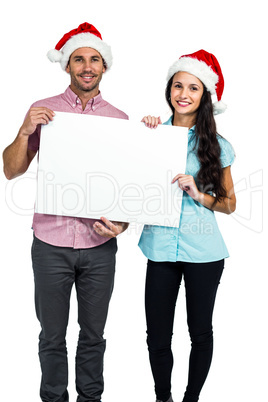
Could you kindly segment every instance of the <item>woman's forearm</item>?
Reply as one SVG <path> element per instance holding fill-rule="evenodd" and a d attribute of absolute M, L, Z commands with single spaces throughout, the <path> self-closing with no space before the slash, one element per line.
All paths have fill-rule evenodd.
<path fill-rule="evenodd" d="M 200 203 L 207 208 L 211 210 L 228 214 L 230 214 L 234 212 L 236 208 L 236 198 L 234 193 L 230 194 L 219 201 L 215 201 L 215 197 L 205 193 L 200 192 L 198 198 L 197 196 L 196 201 Z"/>

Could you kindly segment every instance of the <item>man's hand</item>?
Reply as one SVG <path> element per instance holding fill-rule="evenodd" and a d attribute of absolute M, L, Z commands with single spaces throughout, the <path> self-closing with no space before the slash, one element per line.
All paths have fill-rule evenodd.
<path fill-rule="evenodd" d="M 15 140 L 3 151 L 4 173 L 8 180 L 10 180 L 26 172 L 30 164 L 36 153 L 28 149 L 28 140 L 30 135 L 34 133 L 38 124 L 48 124 L 52 120 L 55 115 L 53 111 L 45 107 L 32 107 L 29 111 L 23 123 Z"/>
<path fill-rule="evenodd" d="M 129 224 L 130 223 L 110 221 L 106 218 L 105 217 L 101 217 L 101 219 L 104 224 L 103 224 L 99 222 L 95 222 L 93 226 L 94 230 L 100 235 L 104 237 L 110 238 L 114 238 L 115 237 L 126 230 Z"/>
<path fill-rule="evenodd" d="M 43 124 L 45 125 L 49 123 L 49 121 L 52 121 L 55 114 L 52 110 L 45 107 L 34 107 L 29 110 L 29 111 L 25 119 L 23 124 L 20 129 L 20 134 L 26 136 L 28 136 L 34 133 L 38 124 Z"/>

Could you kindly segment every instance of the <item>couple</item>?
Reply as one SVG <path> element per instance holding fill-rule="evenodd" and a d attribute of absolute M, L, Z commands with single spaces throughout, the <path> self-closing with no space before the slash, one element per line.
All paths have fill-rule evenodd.
<path fill-rule="evenodd" d="M 217 289 L 228 253 L 214 217 L 214 210 L 229 214 L 234 211 L 236 202 L 230 168 L 234 160 L 234 153 L 230 144 L 216 132 L 216 126 L 213 114 L 222 112 L 225 108 L 221 101 L 224 84 L 222 73 L 216 58 L 211 54 L 202 50 L 182 57 L 169 68 L 166 98 L 173 115 L 164 124 L 189 127 L 187 165 L 185 174 L 180 173 L 173 179 L 183 191 L 181 228 L 154 227 L 145 225 L 138 245 L 148 259 L 145 298 L 149 356 L 154 379 L 157 402 L 172 402 L 171 387 L 171 376 L 173 361 L 171 344 L 175 307 L 182 276 L 186 286 L 187 318 L 192 346 L 190 355 L 188 383 L 183 402 L 196 402 L 209 371 L 213 346 L 212 315 Z M 32 258 L 34 275 L 36 313 L 41 326 L 39 352 L 42 375 L 40 394 L 42 401 L 68 402 L 68 368 L 66 343 L 65 339 L 68 321 L 71 286 L 76 285 L 80 329 L 76 360 L 76 386 L 79 402 L 95 401 L 100 402 L 103 390 L 103 358 L 105 347 L 103 333 L 114 282 L 115 256 L 117 249 L 116 236 L 127 230 L 128 223 L 111 222 L 104 218 L 97 220 L 34 214 L 33 221 L 34 237 L 32 247 Z M 77 28 L 64 35 L 53 50 L 49 51 L 48 58 L 54 62 L 60 62 L 62 69 L 70 75 L 70 85 L 63 94 L 35 102 L 29 110 L 14 142 L 6 148 L 3 154 L 5 176 L 10 179 L 25 173 L 39 149 L 40 126 L 53 120 L 54 112 L 84 113 L 94 115 L 128 119 L 127 115 L 104 100 L 99 90 L 102 74 L 110 68 L 112 63 L 111 49 L 103 40 L 98 30 L 92 24 L 84 23 Z M 184 223 L 188 227 L 202 221 L 209 224 L 211 229 L 208 233 L 183 231 Z M 160 118 L 148 116 L 142 120 L 148 127 L 155 128 L 161 123 Z M 218 100 L 213 106 L 211 96 L 216 93 Z"/>

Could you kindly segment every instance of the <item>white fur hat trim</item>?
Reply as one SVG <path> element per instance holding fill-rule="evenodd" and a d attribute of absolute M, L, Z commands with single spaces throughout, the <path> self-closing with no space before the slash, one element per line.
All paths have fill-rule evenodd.
<path fill-rule="evenodd" d="M 183 71 L 193 75 L 200 79 L 207 89 L 211 94 L 216 94 L 216 85 L 218 81 L 218 76 L 205 62 L 189 57 L 182 57 L 173 64 L 170 68 L 168 72 L 167 79 L 168 81 L 176 72 Z"/>
<path fill-rule="evenodd" d="M 84 32 L 86 33 L 81 33 L 73 36 L 68 40 L 61 50 L 51 49 L 47 54 L 47 56 L 51 62 L 60 62 L 62 69 L 65 70 L 68 64 L 70 56 L 73 52 L 79 48 L 85 47 L 89 47 L 94 49 L 99 52 L 106 63 L 107 67 L 107 70 L 110 69 L 113 60 L 110 46 L 108 45 L 95 35 L 88 32 Z"/>

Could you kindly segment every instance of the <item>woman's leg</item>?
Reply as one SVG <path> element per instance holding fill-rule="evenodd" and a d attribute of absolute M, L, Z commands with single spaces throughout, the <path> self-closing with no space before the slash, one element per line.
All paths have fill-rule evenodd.
<path fill-rule="evenodd" d="M 173 364 L 173 357 L 171 349 L 171 343 L 173 327 L 175 307 L 182 276 L 178 263 L 162 262 L 155 262 L 148 260 L 145 293 L 145 302 L 147 326 L 147 340 L 150 362 L 155 384 L 155 390 L 157 398 L 162 401 L 167 401 L 171 393 L 171 375 Z"/>
<path fill-rule="evenodd" d="M 183 402 L 194 402 L 198 401 L 200 392 L 203 386 L 210 368 L 212 358 L 213 346 L 213 340 L 212 319 L 213 311 L 217 290 L 224 266 L 224 260 L 206 263 L 183 263 L 183 268 L 186 292 L 187 314 L 189 331 L 192 344 L 189 365 L 189 372 L 188 383 Z"/>

